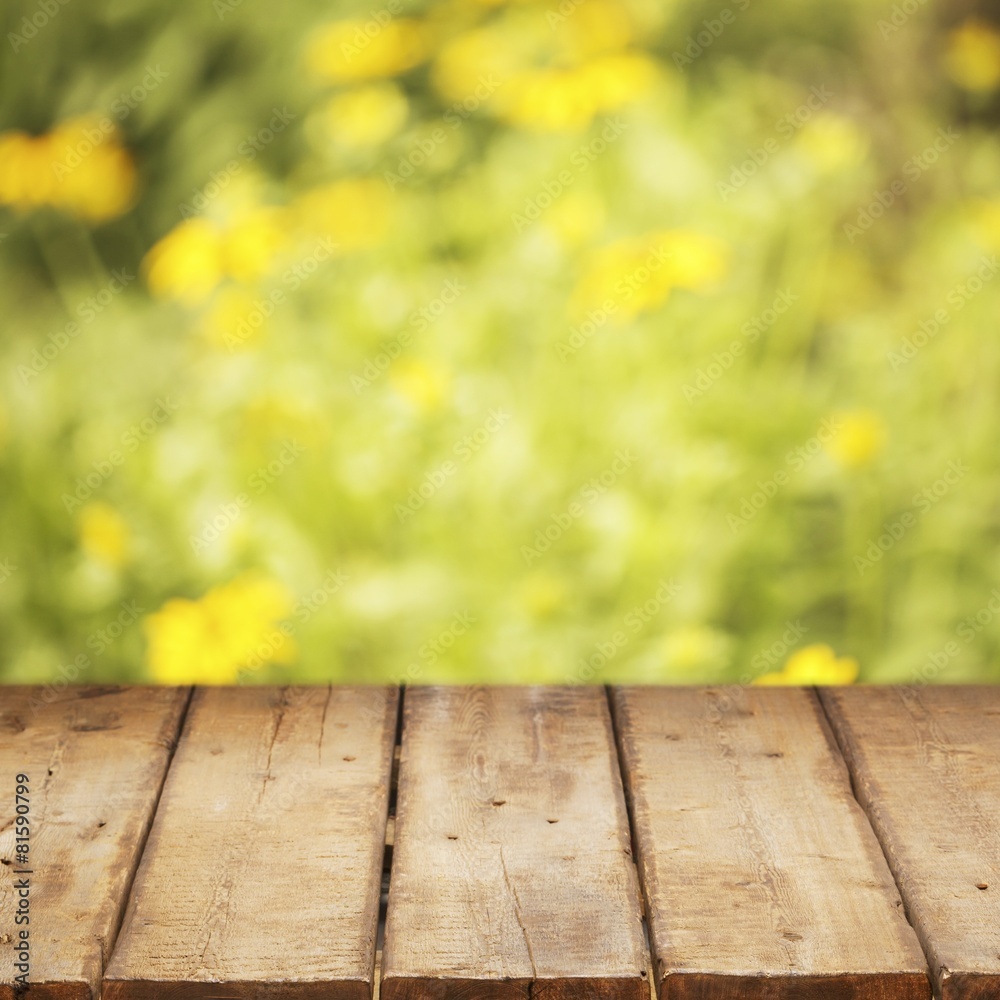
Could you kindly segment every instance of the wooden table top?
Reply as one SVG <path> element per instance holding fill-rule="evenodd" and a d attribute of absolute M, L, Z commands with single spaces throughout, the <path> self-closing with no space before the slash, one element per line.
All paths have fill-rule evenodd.
<path fill-rule="evenodd" d="M 572 1000 L 907 1000 L 1000 998 L 1000 687 L 844 688 L 292 687 L 172 688 L 0 686 L 0 1000 L 11 1000 L 24 988 L 43 1000 L 247 1000 Z"/>

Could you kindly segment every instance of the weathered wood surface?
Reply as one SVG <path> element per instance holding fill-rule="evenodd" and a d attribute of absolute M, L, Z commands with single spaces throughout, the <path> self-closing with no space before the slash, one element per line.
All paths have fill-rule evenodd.
<path fill-rule="evenodd" d="M 649 921 L 659 996 L 671 1000 L 925 1000 L 930 996 L 927 965 L 873 831 L 851 793 L 848 775 L 814 692 L 796 689 L 748 689 L 622 688 L 612 694 Z"/>
<path fill-rule="evenodd" d="M 1000 996 L 1000 687 L 890 688 L 826 689 L 822 696 L 852 772 L 855 789 L 881 841 L 927 955 L 943 1000 L 994 1000 Z"/>
<path fill-rule="evenodd" d="M 257 688 L 197 689 L 133 889 L 121 935 L 104 978 L 104 1000 L 175 1000 L 179 998 L 279 998 L 283 1000 L 367 1000 L 372 990 L 382 860 L 398 693 L 388 688 Z"/>
<path fill-rule="evenodd" d="M 648 1000 L 648 967 L 641 925 L 640 900 L 609 713 L 604 690 L 595 688 L 408 688 L 404 698 L 403 739 L 381 989 L 382 1000 L 546 998 L 550 1000 L 601 998 Z"/>
<path fill-rule="evenodd" d="M 121 920 L 127 894 L 149 827 L 188 696 L 188 690 L 83 686 L 65 688 L 0 688 L 0 946 L 0 1000 L 14 998 L 14 962 L 11 935 L 29 930 L 30 996 L 47 1000 L 88 1000 L 98 994 L 102 972 Z M 29 776 L 29 925 L 15 924 L 15 884 L 26 876 L 15 875 L 15 777 L 20 772 Z"/>

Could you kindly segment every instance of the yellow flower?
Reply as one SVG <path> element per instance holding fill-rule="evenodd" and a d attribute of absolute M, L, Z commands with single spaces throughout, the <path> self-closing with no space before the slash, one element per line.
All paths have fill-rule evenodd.
<path fill-rule="evenodd" d="M 429 51 L 429 41 L 426 27 L 416 20 L 396 17 L 380 24 L 373 18 L 367 21 L 357 20 L 340 21 L 324 26 L 315 33 L 307 48 L 306 65 L 319 78 L 338 83 L 392 76 L 405 71 L 424 61 Z"/>
<path fill-rule="evenodd" d="M 376 245 L 381 242 L 389 223 L 391 195 L 383 181 L 362 178 L 337 181 L 305 192 L 294 203 L 293 210 L 300 224 L 310 232 L 330 238 L 342 250 L 362 249 Z"/>
<path fill-rule="evenodd" d="M 950 34 L 945 55 L 945 68 L 952 80 L 968 91 L 988 92 L 994 90 L 1000 82 L 1000 33 L 991 23 L 974 18 L 966 21 Z"/>
<path fill-rule="evenodd" d="M 594 309 L 604 309 L 609 301 L 616 307 L 612 314 L 618 322 L 625 322 L 644 312 L 657 308 L 666 300 L 672 288 L 702 289 L 715 283 L 726 273 L 728 252 L 725 245 L 712 237 L 689 230 L 668 230 L 615 242 L 595 253 L 577 285 L 571 301 L 571 312 L 581 318 Z"/>
<path fill-rule="evenodd" d="M 81 546 L 90 557 L 113 568 L 119 568 L 125 561 L 128 555 L 130 536 L 126 523 L 113 507 L 103 502 L 93 502 L 84 506 L 79 513 L 79 533 Z"/>
<path fill-rule="evenodd" d="M 436 89 L 448 100 L 462 102 L 475 97 L 478 88 L 483 93 L 483 81 L 490 79 L 498 81 L 502 91 L 512 75 L 520 69 L 527 55 L 523 50 L 525 37 L 512 36 L 502 30 L 502 24 L 463 33 L 443 44 L 434 62 L 432 77 Z"/>
<path fill-rule="evenodd" d="M 530 4 L 535 2 L 535 0 L 451 0 L 455 8 L 461 10 L 464 8 L 473 8 L 471 9 L 498 7 L 510 4 Z"/>
<path fill-rule="evenodd" d="M 8 131 L 0 135 L 0 202 L 13 207 L 22 212 L 49 203 L 51 199 L 54 186 L 54 178 L 51 167 L 51 141 L 45 136 L 35 138 L 19 131 Z"/>
<path fill-rule="evenodd" d="M 604 309 L 609 301 L 613 307 L 612 315 L 617 322 L 625 322 L 665 301 L 672 286 L 664 259 L 646 239 L 619 240 L 594 253 L 577 284 L 571 300 L 571 312 L 580 319 L 593 309 Z"/>
<path fill-rule="evenodd" d="M 297 648 L 287 629 L 278 627 L 292 610 L 291 596 L 281 583 L 254 573 L 247 573 L 226 584 L 215 587 L 198 600 L 175 598 L 168 600 L 160 610 L 147 617 L 145 626 L 148 642 L 148 664 L 152 678 L 158 683 L 169 684 L 201 683 L 222 684 L 235 682 L 241 670 L 253 670 L 270 663 L 288 664 L 294 660 Z"/>
<path fill-rule="evenodd" d="M 846 468 L 858 468 L 870 463 L 884 448 L 886 437 L 885 423 L 878 414 L 869 410 L 857 410 L 839 414 L 835 416 L 836 429 L 832 438 L 826 445 L 826 449 L 836 461 Z"/>
<path fill-rule="evenodd" d="M 630 41 L 633 33 L 625 4 L 605 0 L 585 0 L 562 21 L 553 26 L 557 42 L 565 45 L 565 54 L 572 61 L 579 62 L 596 54 L 624 48 Z"/>
<path fill-rule="evenodd" d="M 812 162 L 823 172 L 831 172 L 862 162 L 867 148 L 867 138 L 851 117 L 833 113 L 821 113 L 804 126 L 799 134 L 797 142 L 799 147 Z"/>
<path fill-rule="evenodd" d="M 203 218 L 193 218 L 182 222 L 152 247 L 143 262 L 151 292 L 160 298 L 173 298 L 190 305 L 196 304 L 206 299 L 223 277 L 223 244 L 221 231 L 214 224 Z"/>
<path fill-rule="evenodd" d="M 337 143 L 348 148 L 358 148 L 378 145 L 396 133 L 406 120 L 408 113 L 408 102 L 402 91 L 392 83 L 382 83 L 351 90 L 334 96 L 327 104 L 324 115 L 327 129 Z"/>
<path fill-rule="evenodd" d="M 727 273 L 729 252 L 725 243 L 713 237 L 693 230 L 680 229 L 653 234 L 650 242 L 668 257 L 667 271 L 674 286 L 691 290 L 702 290 L 718 283 Z"/>
<path fill-rule="evenodd" d="M 830 646 L 823 644 L 814 644 L 795 651 L 787 660 L 781 671 L 768 673 L 755 678 L 754 684 L 768 686 L 795 685 L 844 685 L 853 683 L 857 678 L 859 671 L 858 662 L 852 657 L 837 657 Z"/>
<path fill-rule="evenodd" d="M 151 248 L 143 262 L 150 290 L 158 297 L 175 299 L 191 306 L 204 301 L 226 276 L 243 283 L 254 283 L 267 273 L 288 243 L 288 225 L 284 209 L 250 204 L 243 201 L 223 225 L 202 217 L 191 218 L 179 224 Z"/>
<path fill-rule="evenodd" d="M 136 184 L 135 168 L 131 156 L 120 144 L 118 133 L 110 119 L 87 116 L 62 122 L 45 135 L 34 137 L 17 131 L 0 134 L 0 202 L 22 211 L 49 205 L 88 221 L 99 222 L 121 215 L 132 203 Z"/>
<path fill-rule="evenodd" d="M 512 124 L 542 131 L 578 130 L 590 124 L 595 112 L 591 93 L 582 74 L 556 69 L 546 68 L 526 71 L 514 76 L 498 98 L 498 110 L 501 117 Z"/>
<path fill-rule="evenodd" d="M 597 114 L 613 110 L 630 102 L 647 90 L 655 78 L 655 64 L 645 56 L 633 54 L 622 54 L 597 58 L 579 67 L 569 69 L 545 68 L 527 70 L 513 76 L 508 85 L 498 92 L 496 106 L 500 117 L 513 124 L 538 131 L 577 130 L 588 126 Z"/>
<path fill-rule="evenodd" d="M 389 377 L 393 388 L 419 410 L 428 411 L 436 409 L 442 405 L 448 397 L 451 386 L 451 377 L 449 372 L 442 367 L 416 359 L 406 359 L 398 361 L 392 368 Z"/>
<path fill-rule="evenodd" d="M 77 122 L 67 123 L 53 134 L 54 162 L 52 168 L 56 181 L 52 199 L 55 206 L 89 221 L 98 222 L 119 216 L 129 208 L 133 201 L 136 185 L 136 172 L 131 156 L 121 145 L 108 120 L 84 119 Z M 107 137 L 93 146 L 92 151 L 84 153 L 103 129 Z"/>
<path fill-rule="evenodd" d="M 281 210 L 270 207 L 247 209 L 237 214 L 228 224 L 222 235 L 221 249 L 224 269 L 231 277 L 241 282 L 253 282 L 267 273 L 276 257 L 287 243 L 286 228 Z"/>
<path fill-rule="evenodd" d="M 625 52 L 618 54 L 605 55 L 594 59 L 581 66 L 578 72 L 583 86 L 589 90 L 595 112 L 605 112 L 617 109 L 638 98 L 650 88 L 657 76 L 657 65 L 651 58 L 637 52 Z"/>
<path fill-rule="evenodd" d="M 992 248 L 1000 247 L 1000 199 L 985 199 L 973 203 L 969 206 L 972 225 L 978 237 L 983 243 Z"/>

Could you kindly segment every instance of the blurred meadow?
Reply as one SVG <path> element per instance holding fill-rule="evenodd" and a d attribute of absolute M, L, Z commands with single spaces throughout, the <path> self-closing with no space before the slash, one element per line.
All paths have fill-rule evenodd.
<path fill-rule="evenodd" d="M 1000 680 L 1000 343 L 995 332 L 1000 290 L 1000 7 L 928 0 L 715 0 L 333 0 L 173 0 L 14 0 L 3 5 L 0 85 L 0 680 L 9 683 L 88 681 L 209 682 L 955 682 Z"/>

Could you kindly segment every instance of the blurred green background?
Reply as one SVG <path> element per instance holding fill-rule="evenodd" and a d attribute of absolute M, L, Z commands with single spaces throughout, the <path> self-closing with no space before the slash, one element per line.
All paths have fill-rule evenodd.
<path fill-rule="evenodd" d="M 853 682 L 1000 680 L 1000 453 L 997 449 L 1000 279 L 1000 36 L 994 8 L 964 2 L 563 0 L 264 4 L 261 0 L 18 0 L 4 5 L 0 68 L 0 309 L 3 317 L 0 449 L 0 681 L 136 681 Z"/>

